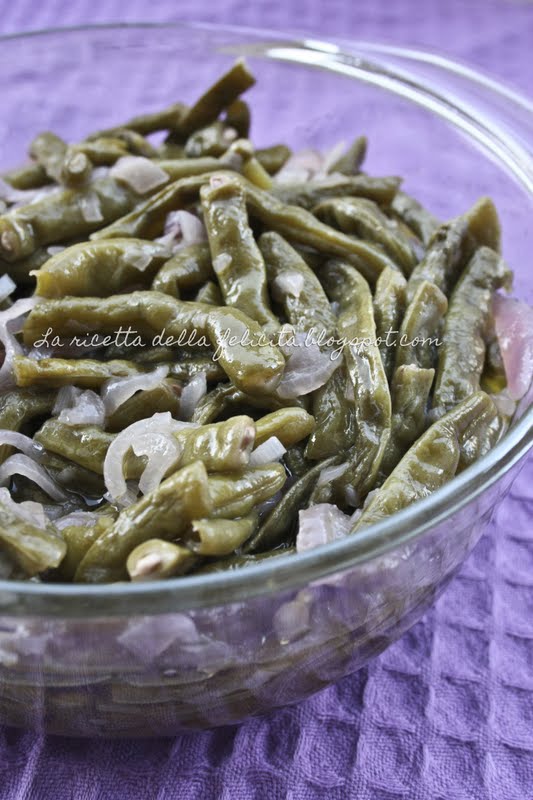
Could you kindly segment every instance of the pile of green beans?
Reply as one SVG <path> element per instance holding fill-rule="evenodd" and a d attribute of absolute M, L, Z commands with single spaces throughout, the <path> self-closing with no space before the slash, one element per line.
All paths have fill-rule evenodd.
<path fill-rule="evenodd" d="M 483 197 L 466 213 L 443 224 L 403 190 L 395 176 L 373 177 L 361 171 L 367 140 L 360 136 L 338 161 L 306 176 L 291 168 L 292 152 L 284 144 L 256 150 L 249 139 L 250 109 L 241 96 L 256 81 L 240 60 L 191 105 L 177 103 L 68 143 L 54 133 L 42 132 L 29 146 L 30 163 L 2 176 L 13 189 L 40 195 L 24 203 L 8 201 L 0 220 L 0 268 L 17 286 L 2 308 L 34 293 L 38 301 L 23 321 L 11 370 L 0 394 L 0 429 L 31 437 L 39 466 L 56 484 L 64 500 L 51 499 L 45 487 L 16 472 L 6 479 L 0 503 L 0 567 L 4 576 L 47 581 L 101 582 L 154 579 L 242 567 L 274 555 L 294 556 L 299 512 L 319 503 L 333 503 L 353 518 L 352 533 L 423 498 L 488 451 L 509 424 L 489 395 L 507 384 L 498 354 L 491 309 L 494 292 L 510 286 L 511 275 L 500 255 L 500 228 L 493 202 Z M 130 448 L 121 462 L 131 495 L 126 502 L 107 492 L 106 458 L 123 430 L 134 424 L 138 430 L 157 414 L 172 422 L 165 446 L 173 454 L 156 485 L 142 491 L 147 456 Z M 135 392 L 95 424 L 61 419 L 55 402 L 66 386 L 104 396 L 110 383 L 140 377 L 164 367 L 160 384 Z M 286 389 L 298 355 L 282 343 L 284 331 L 310 347 L 318 360 L 335 362 L 326 375 L 298 393 Z M 187 243 L 168 235 L 169 219 L 179 211 L 194 215 L 202 234 Z M 120 168 L 125 159 L 145 168 L 155 181 L 139 188 Z M 192 380 L 205 386 L 185 420 L 181 396 Z M 266 462 L 252 454 L 274 436 L 283 453 Z M 0 466 L 17 452 L 9 437 L 0 447 Z M 130 330 L 134 341 L 118 340 L 115 333 Z M 165 132 L 163 144 L 152 144 L 151 134 Z"/>

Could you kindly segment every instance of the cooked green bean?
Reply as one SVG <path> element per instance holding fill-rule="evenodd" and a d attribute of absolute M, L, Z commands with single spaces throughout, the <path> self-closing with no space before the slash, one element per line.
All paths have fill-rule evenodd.
<path fill-rule="evenodd" d="M 142 368 L 132 362 L 121 360 L 100 361 L 93 359 L 76 359 L 46 358 L 36 359 L 24 356 L 15 356 L 14 361 L 14 375 L 17 386 L 24 388 L 29 387 L 58 388 L 71 385 L 86 389 L 99 389 L 106 380 L 116 377 L 125 377 L 143 372 Z"/>
<path fill-rule="evenodd" d="M 147 540 L 155 538 L 177 539 L 185 533 L 194 519 L 203 518 L 211 512 L 212 506 L 209 491 L 207 474 L 202 462 L 195 462 L 178 471 L 162 482 L 159 487 L 122 511 L 111 528 L 107 530 L 92 544 L 76 570 L 74 581 L 94 583 L 127 579 L 126 561 L 132 550 Z"/>
<path fill-rule="evenodd" d="M 38 189 L 50 183 L 43 166 L 34 162 L 30 162 L 3 174 L 2 177 L 5 181 L 18 190 Z"/>
<path fill-rule="evenodd" d="M 59 565 L 66 554 L 67 546 L 50 523 L 43 528 L 31 523 L 17 514 L 10 506 L 0 500 L 0 551 L 5 551 L 10 558 L 21 568 L 29 578 Z"/>
<path fill-rule="evenodd" d="M 147 418 L 157 413 L 170 412 L 174 418 L 178 416 L 180 405 L 176 386 L 166 380 L 161 385 L 149 390 L 138 391 L 123 403 L 112 413 L 107 416 L 105 427 L 109 432 L 118 432 L 139 420 Z"/>
<path fill-rule="evenodd" d="M 195 538 L 190 541 L 190 546 L 193 551 L 201 556 L 218 557 L 229 555 L 242 546 L 249 538 L 256 528 L 258 519 L 257 514 L 252 513 L 247 516 L 235 519 L 207 519 L 197 520 L 192 523 L 192 527 Z"/>
<path fill-rule="evenodd" d="M 231 409 L 250 407 L 254 409 L 277 411 L 284 408 L 288 405 L 302 407 L 302 401 L 292 399 L 285 401 L 274 394 L 257 394 L 245 393 L 232 384 L 221 384 L 208 393 L 198 404 L 192 417 L 192 421 L 199 424 L 205 424 L 211 422 Z"/>
<path fill-rule="evenodd" d="M 401 321 L 405 313 L 406 299 L 406 281 L 402 274 L 392 269 L 386 269 L 381 274 L 376 283 L 373 305 L 377 340 L 385 372 L 390 382 L 393 373 L 397 340 L 400 330 Z"/>
<path fill-rule="evenodd" d="M 359 136 L 354 140 L 345 153 L 336 160 L 331 166 L 329 170 L 330 173 L 341 173 L 347 175 L 353 175 L 359 172 L 361 166 L 365 159 L 368 145 L 366 136 Z"/>
<path fill-rule="evenodd" d="M 416 263 L 416 257 L 410 242 L 402 233 L 394 222 L 388 218 L 372 200 L 356 197 L 358 198 L 339 198 L 323 201 L 314 208 L 314 213 L 322 220 L 340 229 L 343 233 L 356 235 L 362 239 L 381 246 L 394 262 L 398 264 L 404 273 L 409 275 Z"/>
<path fill-rule="evenodd" d="M 389 388 L 376 339 L 376 334 L 371 293 L 366 281 L 354 268 L 339 261 L 331 261 L 326 265 L 325 284 L 332 298 L 339 303 L 340 311 L 337 325 L 338 335 L 347 341 L 344 355 L 348 375 L 354 391 L 354 410 L 356 422 L 356 438 L 348 469 L 338 478 L 333 481 L 332 488 L 336 496 L 344 495 L 347 490 L 358 498 L 363 497 L 373 488 L 379 471 L 381 462 L 390 437 L 391 419 L 391 404 Z"/>
<path fill-rule="evenodd" d="M 399 345 L 396 349 L 396 367 L 411 364 L 424 368 L 430 369 L 435 366 L 437 348 L 441 346 L 440 335 L 443 326 L 443 322 L 448 306 L 447 298 L 437 286 L 427 281 L 422 281 L 418 286 L 416 291 L 407 307 L 400 330 Z"/>
<path fill-rule="evenodd" d="M 227 128 L 234 129 L 239 137 L 244 138 L 248 138 L 251 124 L 251 113 L 249 105 L 242 98 L 237 98 L 226 108 L 224 121 Z"/>
<path fill-rule="evenodd" d="M 105 432 L 97 426 L 81 425 L 73 426 L 60 422 L 54 417 L 45 422 L 35 435 L 35 440 L 50 452 L 58 455 L 99 475 L 103 475 L 103 464 L 107 450 L 114 438 L 113 434 Z"/>
<path fill-rule="evenodd" d="M 209 490 L 213 503 L 213 509 L 209 516 L 218 519 L 226 519 L 246 516 L 253 512 L 255 507 L 276 494 L 283 486 L 286 480 L 286 474 L 284 468 L 278 463 L 254 467 L 249 467 L 245 470 L 225 473 L 215 473 L 209 476 Z"/>
<path fill-rule="evenodd" d="M 485 359 L 485 344 L 486 330 L 491 314 L 493 293 L 497 289 L 510 284 L 511 276 L 506 264 L 496 252 L 486 247 L 479 248 L 470 261 L 451 295 L 443 337 L 443 344 L 439 349 L 439 357 L 432 413 L 435 418 L 442 415 L 479 389 L 481 376 Z"/>
<path fill-rule="evenodd" d="M 317 179 L 312 179 L 306 182 L 294 183 L 279 183 L 274 185 L 272 190 L 275 197 L 287 205 L 295 205 L 310 210 L 329 198 L 358 197 L 371 199 L 382 205 L 388 206 L 392 201 L 400 183 L 400 179 L 395 177 L 378 178 L 361 174 L 348 176 L 342 175 L 333 175 L 327 178 Z"/>
<path fill-rule="evenodd" d="M 195 302 L 204 303 L 209 305 L 218 306 L 223 305 L 224 300 L 222 294 L 218 285 L 212 281 L 207 281 L 198 291 L 194 299 Z"/>
<path fill-rule="evenodd" d="M 0 429 L 18 432 L 29 422 L 36 418 L 51 414 L 56 398 L 55 392 L 39 392 L 29 389 L 14 389 L 4 391 L 0 396 Z M 2 445 L 0 449 L 0 464 L 14 451 L 10 445 Z"/>
<path fill-rule="evenodd" d="M 48 261 L 50 254 L 46 248 L 42 247 L 37 249 L 29 256 L 13 262 L 7 261 L 0 259 L 0 272 L 3 274 L 8 274 L 15 282 L 20 287 L 27 287 L 35 284 L 35 271 Z"/>
<path fill-rule="evenodd" d="M 338 368 L 324 385 L 313 393 L 313 413 L 315 420 L 315 427 L 310 435 L 305 452 L 306 458 L 313 460 L 320 460 L 343 452 L 354 444 L 356 432 L 356 424 L 352 385 L 347 376 L 344 368 Z"/>
<path fill-rule="evenodd" d="M 318 336 L 322 331 L 329 337 L 333 335 L 335 328 L 335 318 L 326 294 L 318 278 L 295 249 L 277 233 L 269 232 L 261 235 L 258 242 L 266 267 L 267 275 L 272 295 L 281 302 L 288 321 L 299 331 L 308 332 L 314 330 Z"/>
<path fill-rule="evenodd" d="M 214 277 L 209 246 L 207 243 L 190 245 L 181 249 L 163 265 L 152 282 L 152 289 L 179 298 L 181 290 L 195 287 Z"/>
<path fill-rule="evenodd" d="M 63 580 L 72 581 L 79 565 L 85 555 L 94 542 L 101 536 L 103 532 L 109 529 L 114 523 L 114 517 L 110 515 L 102 515 L 94 524 L 65 526 L 61 530 L 61 534 L 66 544 L 66 554 L 58 569 L 58 576 Z"/>
<path fill-rule="evenodd" d="M 301 441 L 311 434 L 315 426 L 315 419 L 303 409 L 294 407 L 277 410 L 260 418 L 256 422 L 256 430 L 255 443 L 256 447 L 274 435 L 286 448 Z"/>
<path fill-rule="evenodd" d="M 391 204 L 391 209 L 399 218 L 403 222 L 413 231 L 423 244 L 427 246 L 440 225 L 439 220 L 430 213 L 419 203 L 414 198 L 402 191 L 398 190 Z"/>
<path fill-rule="evenodd" d="M 181 545 L 161 539 L 149 539 L 133 549 L 126 561 L 127 572 L 132 581 L 141 581 L 156 580 L 181 575 L 192 569 L 199 561 L 198 557 L 189 549 Z"/>
<path fill-rule="evenodd" d="M 177 102 L 163 109 L 152 113 L 148 113 L 131 118 L 122 125 L 95 132 L 91 134 L 87 137 L 87 141 L 91 141 L 105 137 L 112 137 L 124 129 L 136 132 L 144 136 L 157 131 L 173 129 L 178 127 L 181 119 L 186 109 L 183 103 Z"/>
<path fill-rule="evenodd" d="M 352 534 L 369 525 L 376 523 L 416 501 L 426 497 L 453 478 L 459 467 L 462 454 L 468 454 L 468 460 L 473 460 L 476 451 L 481 454 L 487 446 L 487 440 L 492 438 L 491 423 L 498 414 L 489 396 L 479 391 L 465 400 L 432 425 L 413 445 L 373 497 L 352 529 Z"/>
<path fill-rule="evenodd" d="M 219 157 L 226 152 L 233 140 L 237 139 L 237 132 L 230 129 L 222 122 L 217 120 L 209 125 L 196 131 L 190 135 L 185 144 L 185 155 L 190 158 L 195 158 L 205 156 Z"/>
<path fill-rule="evenodd" d="M 159 266 L 168 261 L 169 253 L 167 248 L 155 242 L 131 238 L 104 240 L 74 245 L 51 257 L 36 274 L 37 286 L 36 293 L 44 297 L 55 298 L 69 295 L 84 296 L 103 296 L 120 292 L 136 284 L 149 284 Z"/>
<path fill-rule="evenodd" d="M 287 161 L 291 154 L 291 150 L 284 145 L 277 145 L 269 147 L 258 149 L 255 153 L 257 160 L 270 175 L 275 175 Z"/>

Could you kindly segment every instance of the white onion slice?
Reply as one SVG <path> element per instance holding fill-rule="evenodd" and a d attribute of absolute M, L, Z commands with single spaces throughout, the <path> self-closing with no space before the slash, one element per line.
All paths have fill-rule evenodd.
<path fill-rule="evenodd" d="M 518 300 L 495 294 L 493 305 L 495 328 L 501 352 L 508 384 L 507 388 L 510 398 L 514 400 L 520 400 L 527 392 L 531 385 L 533 378 L 533 308 Z"/>
<path fill-rule="evenodd" d="M 344 154 L 346 152 L 347 146 L 345 141 L 340 141 L 324 153 L 322 166 L 319 175 L 327 175 L 333 166 Z"/>
<path fill-rule="evenodd" d="M 150 432 L 137 436 L 132 445 L 132 449 L 136 456 L 147 456 L 148 462 L 139 481 L 139 489 L 142 494 L 146 494 L 154 490 L 158 487 L 167 471 L 179 459 L 180 451 L 178 443 L 167 434 Z"/>
<path fill-rule="evenodd" d="M 59 530 L 69 526 L 85 526 L 90 527 L 95 525 L 101 517 L 101 515 L 94 512 L 80 511 L 75 511 L 60 517 L 54 521 L 55 527 Z"/>
<path fill-rule="evenodd" d="M 196 244 L 200 244 L 207 241 L 207 235 L 205 227 L 202 221 L 196 215 L 184 210 L 171 211 L 167 216 L 163 236 L 155 240 L 159 243 L 175 247 L 175 249 Z"/>
<path fill-rule="evenodd" d="M 101 391 L 101 396 L 105 409 L 105 411 L 108 416 L 115 412 L 121 405 L 139 391 L 149 391 L 160 386 L 168 374 L 169 366 L 163 365 L 158 367 L 150 373 L 143 373 L 135 375 L 108 379 L 102 386 Z"/>
<path fill-rule="evenodd" d="M 308 180 L 323 169 L 324 159 L 322 155 L 317 151 L 312 149 L 304 149 L 292 154 L 275 176 L 275 181 L 281 183 L 304 182 Z"/>
<path fill-rule="evenodd" d="M 277 437 L 272 436 L 253 450 L 250 456 L 249 463 L 250 466 L 259 466 L 270 463 L 279 461 L 286 452 L 286 449 Z"/>
<path fill-rule="evenodd" d="M 29 437 L 21 433 L 14 431 L 4 429 L 0 429 L 0 446 L 5 445 L 13 446 L 26 455 L 36 460 L 40 457 L 43 451 L 43 448 Z"/>
<path fill-rule="evenodd" d="M 63 408 L 59 413 L 58 420 L 63 423 L 70 425 L 90 425 L 103 426 L 105 419 L 105 409 L 103 401 L 98 394 L 91 390 L 82 391 L 77 389 L 77 394 L 73 396 L 73 400 L 69 406 Z M 63 387 L 66 388 L 76 388 L 74 387 Z"/>
<path fill-rule="evenodd" d="M 280 349 L 288 358 L 282 378 L 276 390 L 277 395 L 281 398 L 286 399 L 296 398 L 307 394 L 317 389 L 326 383 L 340 364 L 341 359 L 333 359 L 331 353 L 327 351 L 322 351 L 316 343 L 307 341 L 306 333 L 296 333 L 291 342 L 287 344 L 281 338 Z"/>
<path fill-rule="evenodd" d="M 97 194 L 91 190 L 82 195 L 79 202 L 82 215 L 85 221 L 89 223 L 93 223 L 100 222 L 104 219 L 101 208 L 100 200 Z"/>
<path fill-rule="evenodd" d="M 125 505 L 131 497 L 123 470 L 123 460 L 129 450 L 137 444 L 137 448 L 145 447 L 144 438 L 141 446 L 140 438 L 149 435 L 161 434 L 166 440 L 169 445 L 168 452 L 171 452 L 172 448 L 176 443 L 172 436 L 173 433 L 186 427 L 192 426 L 193 424 L 174 420 L 169 412 L 155 414 L 149 418 L 135 422 L 119 433 L 108 448 L 104 462 L 104 478 L 109 498 L 120 505 Z M 157 467 L 158 458 L 163 456 L 162 449 L 158 450 L 154 446 L 154 453 L 148 454 L 148 462 L 141 480 L 148 469 L 148 473 L 143 485 L 147 482 L 151 484 L 151 475 Z"/>
<path fill-rule="evenodd" d="M 275 300 L 281 300 L 287 295 L 298 299 L 306 282 L 302 274 L 295 271 L 287 271 L 277 276 L 272 283 L 272 293 Z"/>
<path fill-rule="evenodd" d="M 299 512 L 299 528 L 296 540 L 296 548 L 299 553 L 318 547 L 347 536 L 352 526 L 351 518 L 339 510 L 335 505 L 324 503 L 312 506 Z"/>
<path fill-rule="evenodd" d="M 13 500 L 8 489 L 4 487 L 0 489 L 0 502 L 9 509 L 21 519 L 41 529 L 45 529 L 47 525 L 48 521 L 42 504 L 34 501 L 25 501 L 19 504 Z"/>
<path fill-rule="evenodd" d="M 345 463 L 340 465 L 327 467 L 322 470 L 321 471 L 317 480 L 316 485 L 318 487 L 328 484 L 344 474 L 348 468 L 348 464 Z"/>
<path fill-rule="evenodd" d="M 54 500 L 58 502 L 63 502 L 68 499 L 68 495 L 62 490 L 41 465 L 37 464 L 33 459 L 25 455 L 17 454 L 8 458 L 0 467 L 0 486 L 5 486 L 9 481 L 12 475 L 18 474 L 23 476 L 34 482 Z"/>
<path fill-rule="evenodd" d="M 0 302 L 2 302 L 11 295 L 16 288 L 16 284 L 15 283 L 8 274 L 5 274 L 0 277 Z"/>
<path fill-rule="evenodd" d="M 11 307 L 0 312 L 0 342 L 4 345 L 5 354 L 3 363 L 0 369 L 0 388 L 12 385 L 13 381 L 12 365 L 14 356 L 22 353 L 23 351 L 21 346 L 15 337 L 12 330 L 10 324 L 28 312 L 39 302 L 40 298 L 34 297 L 21 299 L 14 303 Z"/>
<path fill-rule="evenodd" d="M 51 257 L 56 255 L 62 252 L 67 248 L 64 246 L 56 245 L 58 246 L 50 246 L 47 248 L 47 252 Z"/>
<path fill-rule="evenodd" d="M 189 420 L 192 416 L 198 404 L 207 393 L 207 381 L 205 372 L 200 372 L 193 377 L 183 389 L 180 398 L 180 414 L 184 419 Z"/>
<path fill-rule="evenodd" d="M 140 156 L 124 156 L 119 159 L 111 168 L 109 172 L 110 176 L 128 185 L 138 194 L 142 195 L 168 182 L 169 178 L 166 172 L 150 159 Z"/>

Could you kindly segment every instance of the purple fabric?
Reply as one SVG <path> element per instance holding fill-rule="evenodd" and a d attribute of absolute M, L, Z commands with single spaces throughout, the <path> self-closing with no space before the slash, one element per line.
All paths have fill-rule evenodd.
<path fill-rule="evenodd" d="M 109 742 L 48 738 L 25 732 L 0 728 L 0 800 L 105 800 L 112 798 L 154 800 L 230 800 L 346 800 L 408 800 L 527 800 L 533 796 L 533 466 L 531 458 L 484 536 L 454 582 L 425 618 L 370 666 L 300 705 L 236 727 L 162 740 Z M 297 2 L 226 0 L 216 6 L 207 0 L 150 3 L 132 0 L 126 5 L 118 0 L 56 0 L 39 4 L 30 0 L 0 1 L 0 33 L 51 26 L 112 21 L 199 19 L 269 27 L 302 29 L 319 34 L 407 43 L 443 50 L 486 70 L 527 92 L 532 84 L 533 7 L 524 0 L 438 0 L 364 1 L 340 0 Z"/>

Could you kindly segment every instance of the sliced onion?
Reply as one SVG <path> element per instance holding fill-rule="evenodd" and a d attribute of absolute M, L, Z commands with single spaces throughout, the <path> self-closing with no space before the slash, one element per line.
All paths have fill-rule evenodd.
<path fill-rule="evenodd" d="M 307 341 L 306 333 L 296 333 L 291 344 L 286 344 L 280 341 L 280 349 L 288 358 L 283 376 L 276 390 L 277 395 L 284 399 L 293 399 L 307 394 L 317 389 L 325 384 L 340 364 L 340 359 L 333 359 L 330 352 L 321 350 L 316 343 Z"/>
<path fill-rule="evenodd" d="M 119 433 L 108 448 L 104 462 L 104 479 L 109 497 L 112 501 L 122 505 L 127 504 L 131 495 L 128 491 L 128 486 L 124 476 L 123 467 L 123 461 L 128 451 L 136 446 L 137 451 L 147 448 L 146 440 L 142 437 L 149 435 L 155 440 L 155 434 L 161 434 L 165 439 L 168 446 L 166 451 L 160 438 L 154 445 L 152 453 L 142 453 L 148 456 L 148 462 L 141 478 L 141 482 L 147 473 L 143 486 L 154 483 L 151 479 L 152 474 L 157 471 L 157 465 L 159 458 L 166 457 L 165 452 L 172 453 L 172 447 L 178 445 L 171 434 L 193 424 L 174 420 L 169 412 L 155 414 L 149 418 L 135 422 Z"/>
<path fill-rule="evenodd" d="M 29 437 L 21 433 L 14 431 L 4 429 L 0 429 L 0 446 L 5 445 L 13 446 L 26 455 L 36 460 L 42 455 L 43 448 Z"/>
<path fill-rule="evenodd" d="M 320 171 L 321 176 L 329 174 L 331 169 L 334 165 L 344 154 L 347 146 L 345 141 L 340 141 L 324 153 L 322 167 Z"/>
<path fill-rule="evenodd" d="M 167 434 L 150 432 L 138 436 L 132 444 L 132 450 L 136 456 L 147 456 L 148 462 L 139 481 L 139 489 L 142 494 L 147 494 L 158 487 L 167 471 L 179 459 L 180 451 L 179 444 Z"/>
<path fill-rule="evenodd" d="M 8 274 L 5 274 L 0 277 L 0 302 L 2 302 L 8 298 L 16 288 L 16 284 L 15 283 Z"/>
<path fill-rule="evenodd" d="M 64 246 L 56 245 L 58 246 L 50 246 L 47 248 L 47 252 L 51 257 L 56 255 L 62 252 L 67 248 Z"/>
<path fill-rule="evenodd" d="M 68 407 L 63 408 L 60 412 L 58 418 L 59 421 L 68 425 L 90 425 L 103 426 L 105 419 L 105 409 L 103 401 L 98 394 L 91 390 L 82 391 L 78 389 L 79 394 L 74 396 L 73 403 Z"/>
<path fill-rule="evenodd" d="M 199 372 L 192 378 L 182 391 L 180 398 L 180 414 L 184 419 L 189 420 L 192 416 L 199 403 L 207 392 L 207 381 L 205 372 Z"/>
<path fill-rule="evenodd" d="M 350 531 L 352 524 L 350 517 L 339 510 L 335 505 L 324 503 L 312 506 L 299 512 L 299 528 L 296 540 L 296 548 L 299 553 L 318 547 L 347 536 Z"/>
<path fill-rule="evenodd" d="M 55 527 L 59 530 L 69 526 L 85 526 L 90 527 L 95 525 L 101 517 L 101 515 L 95 512 L 79 511 L 74 511 L 55 520 Z"/>
<path fill-rule="evenodd" d="M 45 529 L 47 525 L 48 521 L 42 504 L 34 501 L 25 501 L 19 504 L 13 500 L 8 489 L 4 487 L 0 489 L 0 502 L 9 509 L 21 519 L 41 529 Z"/>
<path fill-rule="evenodd" d="M 249 463 L 250 466 L 259 466 L 270 463 L 279 461 L 286 452 L 286 449 L 277 437 L 272 436 L 253 450 L 250 456 Z"/>
<path fill-rule="evenodd" d="M 138 391 L 149 391 L 158 387 L 168 375 L 169 367 L 165 365 L 161 365 L 151 372 L 131 376 L 112 378 L 107 380 L 103 385 L 101 389 L 101 396 L 105 409 L 105 411 L 108 416 L 115 412 L 118 408 Z"/>
<path fill-rule="evenodd" d="M 82 195 L 79 202 L 82 215 L 85 221 L 89 223 L 93 223 L 100 222 L 104 219 L 101 208 L 100 200 L 97 194 L 93 191 L 89 191 Z"/>
<path fill-rule="evenodd" d="M 110 176 L 126 184 L 138 194 L 142 195 L 168 182 L 169 179 L 167 173 L 159 166 L 150 159 L 140 156 L 123 156 L 112 166 L 109 172 Z"/>
<path fill-rule="evenodd" d="M 5 486 L 9 481 L 12 475 L 17 474 L 24 476 L 35 483 L 53 499 L 58 502 L 63 502 L 68 499 L 68 495 L 62 490 L 41 465 L 37 464 L 33 459 L 25 455 L 17 454 L 8 458 L 0 467 L 0 486 Z"/>
<path fill-rule="evenodd" d="M 6 203 L 12 206 L 28 205 L 55 191 L 59 191 L 57 185 L 51 185 L 39 187 L 34 189 L 20 190 L 12 186 L 4 180 L 0 178 L 0 200 L 6 201 Z"/>
<path fill-rule="evenodd" d="M 526 393 L 530 387 L 533 379 L 533 308 L 518 300 L 495 294 L 493 308 L 496 334 L 498 338 L 507 380 L 509 397 L 514 400 L 520 400 Z"/>
<path fill-rule="evenodd" d="M 286 271 L 275 278 L 272 284 L 272 291 L 274 299 L 281 300 L 287 295 L 298 299 L 305 284 L 305 279 L 301 273 L 294 271 Z"/>
<path fill-rule="evenodd" d="M 308 180 L 323 169 L 324 158 L 318 151 L 311 149 L 305 149 L 292 154 L 275 176 L 275 181 L 281 183 L 304 182 Z"/>
<path fill-rule="evenodd" d="M 29 311 L 39 302 L 39 298 L 35 297 L 21 299 L 14 303 L 11 307 L 0 312 L 0 340 L 4 347 L 5 353 L 4 360 L 0 370 L 0 389 L 13 384 L 13 378 L 12 366 L 14 356 L 22 353 L 23 351 L 11 328 L 14 321 L 18 319 Z"/>
<path fill-rule="evenodd" d="M 316 485 L 318 487 L 329 484 L 345 473 L 348 468 L 348 464 L 346 463 L 340 465 L 327 467 L 322 470 L 321 471 L 317 480 Z"/>

